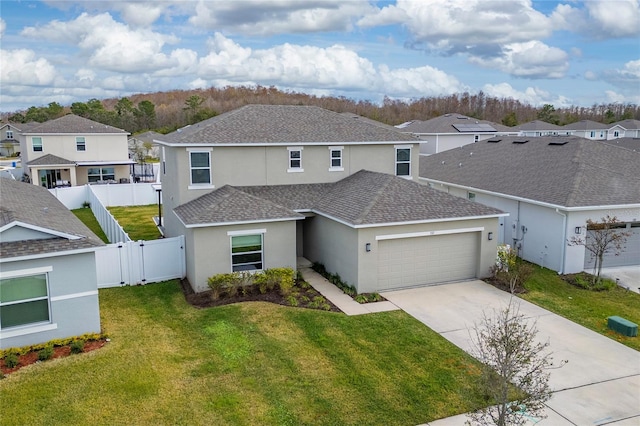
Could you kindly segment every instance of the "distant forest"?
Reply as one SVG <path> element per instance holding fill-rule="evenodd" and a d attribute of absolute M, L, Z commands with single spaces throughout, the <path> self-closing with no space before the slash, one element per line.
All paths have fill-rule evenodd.
<path fill-rule="evenodd" d="M 3 115 L 2 120 L 19 123 L 36 121 L 42 122 L 71 113 L 123 129 L 134 134 L 150 130 L 166 134 L 179 128 L 249 104 L 308 105 L 317 106 L 337 112 L 349 112 L 391 125 L 395 125 L 412 120 L 427 120 L 448 113 L 455 113 L 503 124 L 510 127 L 537 119 L 554 124 L 563 125 L 587 119 L 607 124 L 626 119 L 640 119 L 640 106 L 633 104 L 595 104 L 590 107 L 574 106 L 556 109 L 551 105 L 537 107 L 509 98 L 496 98 L 487 96 L 481 91 L 476 94 L 465 93 L 446 96 L 423 98 L 407 101 L 385 98 L 381 105 L 368 101 L 358 101 L 343 97 L 319 96 L 279 90 L 274 87 L 253 87 L 230 87 L 138 94 L 127 97 L 101 100 L 91 99 L 86 102 L 76 102 L 69 106 L 63 106 L 55 102 L 40 107 L 32 106 L 28 110 Z"/>

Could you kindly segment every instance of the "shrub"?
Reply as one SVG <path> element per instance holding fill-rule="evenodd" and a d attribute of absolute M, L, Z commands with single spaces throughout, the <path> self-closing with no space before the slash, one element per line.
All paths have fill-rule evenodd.
<path fill-rule="evenodd" d="M 295 271 L 290 268 L 271 268 L 254 275 L 254 281 L 258 287 L 260 292 L 263 294 L 276 288 L 278 288 L 281 294 L 285 296 L 289 294 L 295 285 Z"/>
<path fill-rule="evenodd" d="M 79 340 L 74 340 L 70 345 L 70 349 L 72 354 L 76 354 L 84 352 L 85 341 L 81 339 L 77 339 Z"/>
<path fill-rule="evenodd" d="M 368 299 L 366 295 L 364 294 L 359 294 L 355 296 L 354 299 L 356 302 L 361 304 L 369 302 L 368 301 Z"/>
<path fill-rule="evenodd" d="M 43 361 L 50 359 L 53 355 L 54 354 L 54 350 L 53 345 L 48 345 L 38 351 L 38 360 Z"/>
<path fill-rule="evenodd" d="M 5 355 L 4 360 L 5 366 L 9 368 L 13 368 L 17 366 L 19 363 L 19 358 L 17 353 L 15 352 L 10 352 Z"/>
<path fill-rule="evenodd" d="M 301 295 L 299 299 L 301 303 L 308 304 L 310 302 L 310 298 L 308 296 L 304 295 Z"/>
<path fill-rule="evenodd" d="M 312 266 L 312 268 L 313 270 L 321 275 L 326 277 L 327 276 L 327 272 L 325 267 L 322 263 L 316 262 L 314 262 Z"/>
<path fill-rule="evenodd" d="M 317 309 L 325 309 L 327 307 L 331 308 L 330 307 L 327 302 L 325 298 L 322 296 L 315 296 L 309 305 L 310 308 Z"/>
<path fill-rule="evenodd" d="M 299 302 L 297 298 L 293 295 L 290 295 L 285 298 L 286 303 L 290 306 L 294 306 L 292 307 L 298 306 Z"/>

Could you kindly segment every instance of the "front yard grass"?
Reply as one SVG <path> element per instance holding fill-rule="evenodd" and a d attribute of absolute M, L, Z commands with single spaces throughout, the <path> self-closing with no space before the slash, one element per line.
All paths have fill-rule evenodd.
<path fill-rule="evenodd" d="M 102 324 L 112 340 L 101 350 L 26 367 L 0 381 L 1 424 L 189 424 L 246 425 L 356 425 L 370 424 L 401 425 L 418 424 L 461 413 L 486 404 L 476 386 L 480 365 L 464 352 L 402 311 L 348 317 L 344 314 L 286 307 L 262 302 L 251 302 L 208 309 L 196 309 L 187 304 L 176 280 L 164 283 L 100 290 Z"/>
<path fill-rule="evenodd" d="M 108 207 L 108 209 L 132 240 L 153 240 L 162 237 L 152 218 L 158 215 L 158 206 L 154 204 L 151 205 L 118 207 Z"/>
<path fill-rule="evenodd" d="M 104 242 L 108 244 L 109 242 L 107 237 L 94 215 L 90 208 L 81 208 L 75 209 L 70 211 L 75 215 L 88 227 Z"/>
<path fill-rule="evenodd" d="M 585 327 L 614 339 L 630 347 L 640 351 L 640 337 L 627 337 L 614 332 L 607 327 L 607 317 L 616 315 L 640 325 L 640 295 L 617 286 L 609 291 L 589 291 L 568 284 L 554 271 L 534 265 L 534 272 L 524 285 L 529 292 L 519 295 L 524 299 L 571 320 Z"/>

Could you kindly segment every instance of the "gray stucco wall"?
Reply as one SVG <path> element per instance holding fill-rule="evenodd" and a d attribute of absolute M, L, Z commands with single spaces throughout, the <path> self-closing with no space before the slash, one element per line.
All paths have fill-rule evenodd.
<path fill-rule="evenodd" d="M 296 220 L 289 221 L 209 227 L 205 228 L 197 228 L 185 235 L 186 242 L 187 270 L 187 276 L 193 289 L 197 292 L 208 290 L 207 278 L 215 274 L 231 272 L 231 246 L 228 232 L 265 229 L 263 245 L 263 268 L 287 267 L 296 268 Z"/>
<path fill-rule="evenodd" d="M 50 330 L 34 332 L 39 326 L 16 327 L 2 330 L 0 334 L 0 348 L 19 347 L 41 343 L 54 339 L 75 336 L 87 333 L 100 333 L 100 321 L 96 271 L 95 254 L 92 252 L 38 259 L 2 263 L 2 273 L 46 267 L 53 268 L 49 273 L 50 323 L 56 327 Z M 20 332 L 24 334 L 11 336 Z"/>

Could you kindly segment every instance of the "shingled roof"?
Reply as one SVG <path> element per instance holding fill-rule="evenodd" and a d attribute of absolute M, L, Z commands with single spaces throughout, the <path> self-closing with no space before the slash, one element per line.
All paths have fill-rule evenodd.
<path fill-rule="evenodd" d="M 4 259 L 20 256 L 103 246 L 104 244 L 98 237 L 46 189 L 35 185 L 20 182 L 5 178 L 0 178 L 0 228 L 18 222 L 48 231 L 52 231 L 50 239 L 6 242 L 0 242 L 0 258 Z M 71 237 L 65 239 L 64 234 Z"/>
<path fill-rule="evenodd" d="M 158 138 L 157 141 L 173 144 L 261 144 L 284 143 L 331 143 L 417 141 L 415 137 L 404 134 L 388 126 L 372 124 L 366 120 L 356 120 L 352 116 L 338 113 L 314 106 L 272 105 L 248 105 L 240 108 L 186 127 Z"/>
<path fill-rule="evenodd" d="M 640 153 L 606 143 L 570 136 L 552 137 L 497 137 L 433 155 L 420 157 L 420 177 L 477 189 L 509 195 L 565 207 L 640 204 Z"/>
<path fill-rule="evenodd" d="M 589 120 L 582 120 L 580 121 L 568 124 L 562 127 L 562 129 L 569 130 L 585 131 L 588 130 L 603 130 L 608 129 L 613 126 Z"/>
<path fill-rule="evenodd" d="M 486 120 L 481 120 L 455 113 L 449 113 L 424 121 L 415 120 L 406 125 L 401 128 L 402 132 L 418 134 L 425 134 L 462 133 L 454 125 L 460 125 L 479 124 L 489 126 L 495 130 L 488 129 L 481 131 L 477 131 L 474 133 L 493 133 L 495 131 L 503 132 L 512 131 L 512 128 Z"/>
<path fill-rule="evenodd" d="M 241 187 L 226 186 L 178 207 L 174 211 L 186 225 L 204 225 L 275 220 L 292 220 L 304 217 L 293 211 L 310 211 L 336 219 L 355 227 L 359 226 L 434 221 L 441 219 L 487 216 L 493 216 L 503 213 L 496 209 L 462 199 L 402 178 L 386 174 L 362 170 L 336 183 Z"/>
<path fill-rule="evenodd" d="M 90 134 L 94 133 L 111 134 L 129 134 L 126 131 L 121 129 L 72 114 L 68 114 L 59 118 L 34 125 L 25 126 L 21 133 L 26 134 Z"/>
<path fill-rule="evenodd" d="M 69 160 L 50 154 L 47 154 L 43 156 L 30 161 L 26 164 L 29 166 L 74 166 L 77 164 L 73 161 Z"/>
<path fill-rule="evenodd" d="M 513 130 L 530 131 L 558 130 L 562 130 L 563 127 L 550 123 L 545 122 L 540 120 L 533 120 L 533 121 L 521 124 L 512 128 Z"/>

